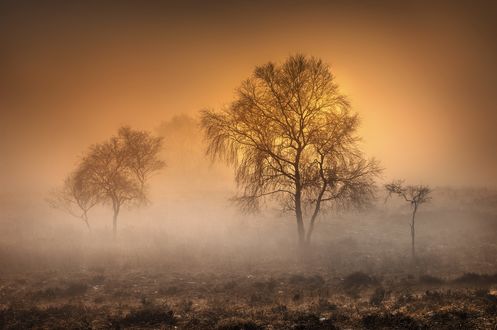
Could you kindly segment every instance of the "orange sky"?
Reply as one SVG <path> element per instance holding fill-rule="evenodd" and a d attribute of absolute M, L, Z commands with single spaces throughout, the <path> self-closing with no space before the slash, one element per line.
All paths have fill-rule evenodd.
<path fill-rule="evenodd" d="M 0 4 L 0 149 L 0 192 L 45 191 L 62 180 L 88 145 L 106 139 L 122 124 L 153 130 L 177 114 L 195 114 L 202 108 L 216 108 L 231 101 L 234 90 L 256 65 L 271 61 L 282 61 L 290 54 L 298 52 L 319 57 L 331 65 L 339 83 L 362 118 L 361 132 L 367 153 L 378 158 L 386 169 L 384 179 L 405 178 L 413 182 L 440 185 L 496 185 L 497 105 L 496 23 L 496 7 L 488 3 L 459 5 L 453 1 L 433 5 L 421 2 L 379 2 L 350 5 L 347 1 L 261 1 L 257 2 L 187 1 L 177 2 L 137 1 L 68 3 L 14 2 Z"/>

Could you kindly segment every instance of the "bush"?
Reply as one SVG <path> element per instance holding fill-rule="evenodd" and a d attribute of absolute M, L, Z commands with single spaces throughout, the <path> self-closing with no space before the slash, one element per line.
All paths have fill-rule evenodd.
<path fill-rule="evenodd" d="M 258 330 L 263 328 L 258 325 L 254 322 L 254 321 L 236 317 L 233 317 L 229 318 L 223 319 L 218 322 L 216 326 L 216 329 L 223 330 Z"/>
<path fill-rule="evenodd" d="M 156 306 L 152 305 L 148 305 L 138 309 L 134 310 L 129 313 L 124 317 L 113 321 L 112 323 L 117 326 L 123 326 L 127 327 L 138 326 L 155 326 L 163 324 L 166 325 L 175 325 L 174 312 L 165 307 Z"/>
<path fill-rule="evenodd" d="M 459 309 L 451 309 L 437 312 L 433 314 L 430 318 L 430 326 L 434 328 L 443 329 L 468 329 L 472 328 L 471 324 L 471 320 L 476 316 L 471 312 Z"/>
<path fill-rule="evenodd" d="M 88 289 L 88 285 L 84 283 L 70 283 L 64 291 L 64 294 L 67 296 L 74 296 L 81 295 L 85 294 Z"/>
<path fill-rule="evenodd" d="M 34 307 L 28 308 L 11 308 L 0 310 L 0 328 L 5 329 L 29 329 L 33 328 L 48 329 L 90 329 L 90 323 L 88 320 L 88 314 L 92 312 L 76 306 L 70 305 L 64 305 L 59 307 L 39 308 Z"/>
<path fill-rule="evenodd" d="M 439 285 L 444 283 L 446 282 L 442 279 L 434 276 L 428 275 L 422 275 L 421 277 L 420 275 L 419 281 L 420 283 L 430 285 Z"/>
<path fill-rule="evenodd" d="M 325 284 L 325 280 L 319 275 L 305 276 L 297 274 L 295 274 L 290 276 L 289 280 L 290 284 L 307 286 L 313 288 L 317 288 L 321 287 Z"/>
<path fill-rule="evenodd" d="M 367 315 L 362 318 L 362 322 L 363 326 L 367 329 L 404 329 L 409 330 L 420 329 L 424 328 L 416 320 L 409 316 L 405 315 L 401 313 L 396 314 L 386 313 L 381 314 L 371 314 Z"/>
<path fill-rule="evenodd" d="M 386 296 L 386 292 L 384 288 L 380 287 L 376 289 L 370 298 L 369 303 L 374 306 L 378 306 L 382 303 Z"/>
<path fill-rule="evenodd" d="M 497 274 L 490 275 L 484 274 L 470 273 L 466 273 L 461 276 L 453 280 L 453 282 L 457 284 L 476 285 L 488 285 L 497 283 Z"/>
<path fill-rule="evenodd" d="M 362 272 L 355 272 L 345 277 L 342 284 L 344 288 L 348 290 L 353 289 L 357 289 L 367 287 L 373 285 L 378 284 L 378 280 L 373 277 L 366 274 Z"/>
<path fill-rule="evenodd" d="M 304 330 L 305 329 L 325 329 L 332 330 L 336 329 L 331 319 L 320 318 L 318 315 L 310 313 L 297 313 L 293 315 L 292 320 L 293 322 L 292 329 Z"/>

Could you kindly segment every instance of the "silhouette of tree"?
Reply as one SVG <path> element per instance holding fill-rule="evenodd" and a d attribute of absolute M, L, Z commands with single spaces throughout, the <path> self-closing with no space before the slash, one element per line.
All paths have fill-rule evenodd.
<path fill-rule="evenodd" d="M 323 208 L 350 205 L 359 206 L 369 201 L 374 195 L 374 178 L 380 171 L 376 160 L 366 160 L 358 146 L 357 128 L 359 123 L 358 116 L 352 113 L 347 99 L 340 91 L 328 66 L 318 59 L 301 55 L 290 56 L 282 65 L 270 63 L 257 67 L 251 77 L 243 82 L 237 91 L 236 99 L 223 111 L 202 110 L 201 124 L 208 142 L 207 153 L 214 159 L 223 159 L 235 168 L 235 179 L 242 192 L 234 200 L 246 211 L 258 210 L 261 200 L 271 196 L 279 201 L 285 210 L 292 210 L 295 214 L 300 245 L 310 242 L 317 217 Z"/>
<path fill-rule="evenodd" d="M 139 204 L 147 202 L 146 184 L 151 175 L 166 165 L 159 157 L 162 144 L 162 138 L 152 136 L 149 132 L 134 130 L 128 127 L 121 127 L 117 135 L 102 143 L 96 144 L 90 147 L 88 153 L 84 156 L 75 173 L 70 176 L 66 181 L 64 193 L 58 194 L 65 200 L 75 200 L 77 205 L 82 209 L 85 218 L 87 211 L 85 207 L 99 203 L 112 205 L 113 213 L 113 233 L 115 238 L 117 231 L 117 221 L 120 211 L 124 205 Z"/>
<path fill-rule="evenodd" d="M 393 194 L 397 195 L 401 197 L 406 201 L 410 203 L 412 207 L 412 215 L 410 224 L 411 240 L 411 251 L 412 259 L 415 260 L 415 218 L 418 207 L 422 204 L 427 202 L 431 200 L 430 195 L 432 191 L 428 186 L 422 185 L 410 185 L 404 186 L 403 180 L 398 180 L 384 186 L 389 194 L 389 198 Z"/>
<path fill-rule="evenodd" d="M 92 208 L 99 202 L 99 194 L 93 185 L 89 185 L 87 180 L 85 180 L 85 172 L 80 167 L 66 178 L 62 187 L 51 192 L 49 197 L 46 199 L 49 205 L 54 208 L 60 209 L 82 220 L 86 225 L 89 231 L 92 231 L 88 220 L 88 211 Z"/>
<path fill-rule="evenodd" d="M 141 131 L 133 130 L 128 127 L 122 127 L 119 131 L 119 138 L 123 140 L 124 151 L 127 155 L 126 165 L 135 176 L 139 183 L 142 192 L 148 179 L 153 173 L 161 169 L 165 166 L 165 162 L 161 160 L 158 156 L 162 146 L 162 138 L 153 136 L 149 133 L 145 131 Z"/>

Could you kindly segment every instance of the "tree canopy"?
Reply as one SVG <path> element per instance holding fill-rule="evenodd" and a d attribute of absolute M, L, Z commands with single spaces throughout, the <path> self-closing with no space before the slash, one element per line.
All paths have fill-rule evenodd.
<path fill-rule="evenodd" d="M 359 121 L 357 114 L 353 113 L 347 99 L 340 91 L 328 66 L 316 58 L 298 55 L 289 57 L 282 65 L 271 63 L 256 67 L 252 76 L 243 82 L 237 91 L 235 100 L 226 108 L 220 111 L 206 110 L 202 112 L 201 122 L 208 144 L 207 154 L 225 160 L 235 168 L 235 179 L 241 191 L 235 199 L 244 210 L 258 210 L 261 200 L 270 196 L 278 200 L 284 208 L 295 212 L 300 242 L 304 243 L 306 232 L 303 218 L 308 215 L 307 241 L 310 240 L 316 218 L 324 206 L 362 205 L 374 196 L 374 178 L 380 171 L 376 160 L 367 160 L 359 148 L 357 132 Z"/>
<path fill-rule="evenodd" d="M 147 181 L 152 174 L 165 166 L 165 162 L 158 157 L 162 146 L 162 138 L 153 136 L 145 131 L 134 130 L 128 127 L 120 127 L 117 135 L 104 142 L 92 145 L 82 159 L 77 168 L 66 180 L 64 186 L 57 194 L 56 204 L 60 206 L 72 204 L 77 206 L 82 210 L 87 223 L 87 212 L 90 207 L 98 203 L 105 204 L 111 204 L 113 209 L 113 229 L 115 235 L 117 228 L 117 217 L 123 205 L 140 204 L 147 202 Z"/>

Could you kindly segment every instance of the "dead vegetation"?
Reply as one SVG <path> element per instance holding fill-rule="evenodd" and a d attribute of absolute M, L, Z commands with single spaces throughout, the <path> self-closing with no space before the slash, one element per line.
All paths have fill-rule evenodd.
<path fill-rule="evenodd" d="M 361 216 L 354 215 L 338 217 L 330 224 L 322 222 L 313 242 L 312 254 L 301 260 L 297 243 L 282 239 L 294 231 L 293 226 L 278 226 L 265 228 L 244 227 L 241 233 L 230 231 L 230 241 L 224 234 L 203 243 L 181 244 L 171 236 L 164 240 L 164 232 L 143 232 L 143 237 L 155 243 L 147 245 L 135 233 L 122 237 L 123 245 L 96 245 L 90 240 L 62 248 L 59 242 L 29 240 L 36 245 L 20 247 L 0 242 L 0 329 L 339 329 L 495 329 L 497 325 L 497 264 L 495 258 L 495 210 L 481 217 L 459 211 L 450 215 L 451 231 L 446 231 L 445 210 L 431 210 L 427 206 L 422 218 L 427 221 L 419 230 L 419 247 L 416 267 L 412 267 L 408 241 L 403 222 L 399 223 L 397 213 L 382 211 Z"/>
<path fill-rule="evenodd" d="M 358 272 L 352 273 L 342 278 L 324 272 L 274 273 L 268 276 L 263 270 L 247 275 L 241 273 L 203 274 L 136 271 L 123 274 L 107 270 L 104 275 L 89 271 L 68 274 L 52 273 L 54 277 L 63 276 L 75 279 L 57 287 L 38 288 L 46 274 L 35 273 L 20 279 L 1 279 L 0 294 L 0 327 L 6 329 L 46 328 L 57 329 L 154 329 L 158 328 L 211 329 L 339 329 L 347 328 L 360 329 L 487 329 L 497 327 L 497 293 L 494 279 L 496 275 L 464 274 L 451 280 L 441 281 L 437 278 L 420 276 L 407 283 L 402 277 L 386 280 L 384 276 Z"/>

